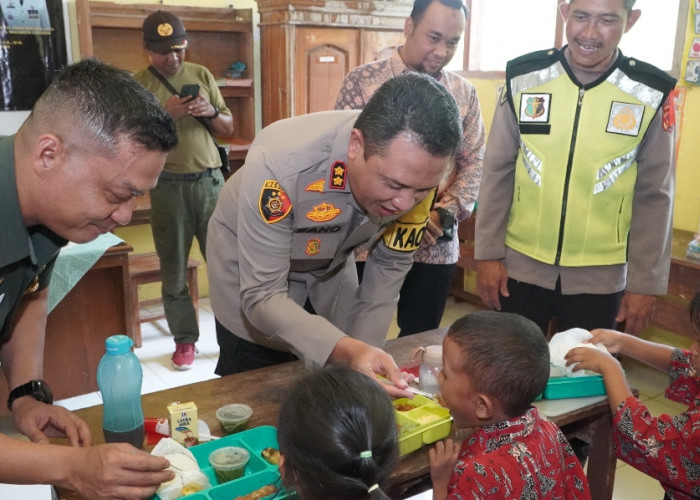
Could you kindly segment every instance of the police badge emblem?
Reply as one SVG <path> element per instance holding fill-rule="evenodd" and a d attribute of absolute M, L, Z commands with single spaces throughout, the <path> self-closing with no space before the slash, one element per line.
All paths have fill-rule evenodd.
<path fill-rule="evenodd" d="M 271 224 L 278 222 L 283 219 L 291 212 L 292 204 L 286 193 L 276 181 L 267 179 L 264 183 L 260 193 L 259 204 L 259 211 L 263 219 L 266 223 Z"/>
<path fill-rule="evenodd" d="M 521 95 L 519 119 L 520 123 L 549 123 L 549 114 L 551 102 L 551 94 L 532 94 L 524 93 Z"/>
<path fill-rule="evenodd" d="M 638 136 L 642 125 L 644 110 L 644 105 L 614 101 L 611 106 L 610 114 L 608 120 L 606 131 L 612 133 L 633 136 Z"/>
<path fill-rule="evenodd" d="M 315 239 L 309 239 L 306 246 L 305 253 L 310 256 L 318 254 L 320 251 L 321 242 L 320 239 L 319 239 L 313 238 Z"/>

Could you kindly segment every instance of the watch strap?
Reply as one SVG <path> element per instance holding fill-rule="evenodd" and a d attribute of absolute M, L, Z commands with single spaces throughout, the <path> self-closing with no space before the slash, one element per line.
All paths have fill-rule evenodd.
<path fill-rule="evenodd" d="M 44 381 L 39 379 L 37 380 L 32 380 L 15 388 L 11 391 L 10 391 L 7 403 L 8 408 L 11 412 L 13 402 L 17 399 L 26 396 L 32 396 L 37 400 L 49 404 L 53 404 L 53 396 L 48 384 Z"/>

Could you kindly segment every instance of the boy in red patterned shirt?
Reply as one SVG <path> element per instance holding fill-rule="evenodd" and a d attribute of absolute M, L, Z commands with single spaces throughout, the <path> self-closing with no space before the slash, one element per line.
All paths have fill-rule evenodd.
<path fill-rule="evenodd" d="M 696 338 L 689 351 L 643 340 L 634 336 L 610 330 L 592 330 L 593 337 L 587 342 L 604 344 L 610 353 L 622 353 L 660 370 L 668 372 L 670 381 L 665 394 L 668 399 L 688 405 L 688 409 L 678 416 L 664 415 L 653 417 L 644 403 L 634 397 L 628 385 L 619 362 L 611 355 L 598 350 L 583 348 L 572 349 L 566 356 L 567 364 L 576 364 L 574 370 L 587 369 L 595 371 L 603 375 L 613 417 L 615 450 L 618 458 L 659 481 L 666 492 L 665 499 L 670 500 L 696 499 L 700 497 L 700 380 L 697 375 L 700 365 L 700 335 Z M 691 300 L 690 309 L 691 320 L 696 330 L 700 334 L 700 292 Z"/>
<path fill-rule="evenodd" d="M 519 498 L 591 500 L 588 483 L 581 466 L 560 429 L 538 413 L 531 403 L 545 388 L 550 370 L 548 345 L 538 326 L 530 320 L 516 314 L 491 311 L 480 311 L 463 317 L 451 326 L 443 342 L 443 369 L 439 375 L 441 397 L 453 416 L 455 425 L 460 428 L 477 428 L 460 446 L 449 439 L 438 443 L 430 452 L 430 465 L 434 499 L 493 498 Z"/>

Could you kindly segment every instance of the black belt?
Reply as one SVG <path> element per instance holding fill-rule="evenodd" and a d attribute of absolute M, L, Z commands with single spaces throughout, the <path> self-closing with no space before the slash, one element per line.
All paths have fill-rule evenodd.
<path fill-rule="evenodd" d="M 205 177 L 213 177 L 213 169 L 208 168 L 204 171 L 195 173 L 188 173 L 180 174 L 162 171 L 158 179 L 166 180 L 183 181 L 196 181 L 201 179 Z"/>

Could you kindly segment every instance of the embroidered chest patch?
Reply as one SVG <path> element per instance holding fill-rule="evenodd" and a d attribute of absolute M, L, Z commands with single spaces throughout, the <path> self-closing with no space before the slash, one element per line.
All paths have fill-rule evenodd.
<path fill-rule="evenodd" d="M 551 102 L 551 94 L 538 93 L 534 94 L 523 93 L 521 96 L 519 119 L 520 123 L 549 123 L 550 108 Z"/>
<path fill-rule="evenodd" d="M 307 240 L 305 253 L 310 256 L 318 254 L 320 251 L 321 244 L 321 240 L 316 238 Z"/>
<path fill-rule="evenodd" d="M 266 180 L 261 190 L 259 200 L 259 211 L 261 216 L 266 223 L 271 224 L 278 222 L 283 219 L 291 212 L 292 204 L 287 194 L 275 180 Z"/>
<path fill-rule="evenodd" d="M 316 192 L 324 192 L 324 187 L 325 181 L 324 179 L 320 179 L 311 183 L 306 186 L 305 191 Z"/>
<path fill-rule="evenodd" d="M 306 215 L 307 219 L 317 222 L 325 222 L 333 219 L 337 217 L 341 213 L 341 209 L 336 208 L 332 203 L 323 202 L 322 203 L 313 207 L 313 210 L 309 211 Z"/>
<path fill-rule="evenodd" d="M 637 136 L 640 130 L 644 113 L 644 106 L 640 105 L 614 101 L 611 106 L 606 132 L 632 136 Z"/>

